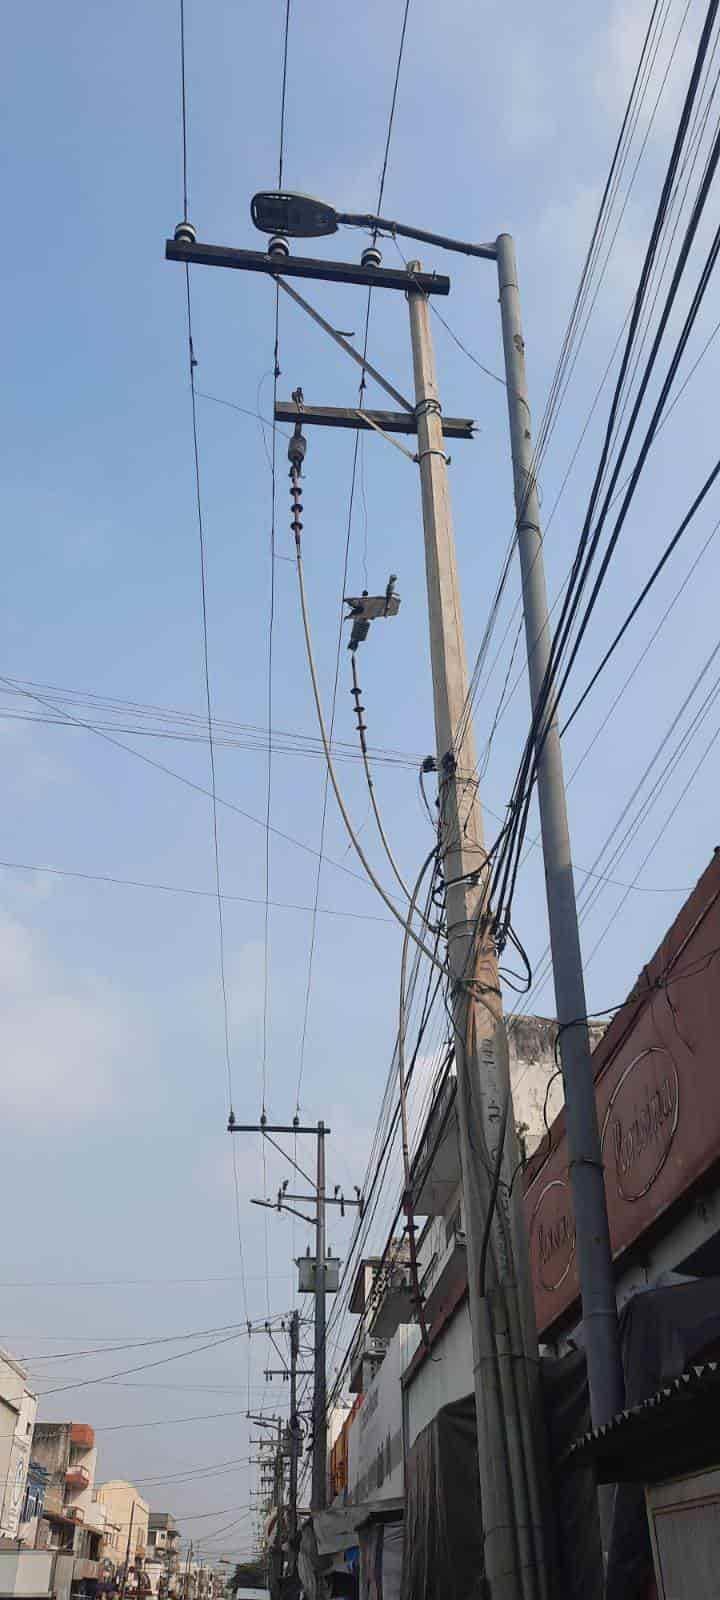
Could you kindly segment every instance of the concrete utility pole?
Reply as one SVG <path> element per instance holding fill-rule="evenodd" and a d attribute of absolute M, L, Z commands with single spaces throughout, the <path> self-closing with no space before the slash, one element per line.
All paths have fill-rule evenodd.
<path fill-rule="evenodd" d="M 271 1125 L 263 1115 L 259 1124 L 239 1124 L 231 1111 L 228 1123 L 229 1133 L 258 1132 L 268 1137 L 275 1134 L 298 1135 L 314 1135 L 317 1140 L 316 1181 L 311 1195 L 288 1193 L 285 1184 L 279 1189 L 276 1203 L 257 1199 L 251 1202 L 272 1210 L 287 1211 L 314 1226 L 316 1235 L 313 1281 L 305 1287 L 313 1290 L 315 1307 L 314 1355 L 312 1506 L 315 1510 L 325 1509 L 327 1494 L 326 1340 L 326 1294 L 337 1290 L 337 1272 L 329 1289 L 326 1250 L 326 1210 L 329 1205 L 339 1206 L 343 1216 L 347 1206 L 357 1206 L 362 1214 L 362 1198 L 358 1190 L 355 1198 L 348 1198 L 337 1190 L 333 1196 L 327 1196 L 326 1189 L 325 1141 L 331 1130 L 320 1119 L 316 1126 L 301 1126 L 297 1119 L 289 1125 Z M 314 1203 L 314 1216 L 298 1210 L 292 1202 Z M 306 1175 L 289 1152 L 280 1151 L 302 1176 Z M 308 1258 L 301 1258 L 304 1267 Z"/>
<path fill-rule="evenodd" d="M 624 1405 L 624 1386 L 602 1158 L 595 1097 L 558 719 L 554 714 L 541 725 L 537 737 L 537 776 L 557 1017 L 565 1096 L 565 1109 L 584 1333 L 593 1425 L 598 1426 L 608 1422 Z M 551 643 L 538 494 L 534 472 L 528 396 L 515 249 L 512 237 L 503 233 L 496 242 L 498 276 L 528 665 L 533 712 L 538 704 L 550 656 Z"/>
<path fill-rule="evenodd" d="M 296 1547 L 297 1529 L 298 1467 L 300 1441 L 300 1431 L 297 1410 L 297 1371 L 299 1351 L 299 1314 L 296 1309 L 292 1315 L 290 1325 L 290 1424 L 289 1511 L 289 1537 L 291 1556 L 291 1568 L 295 1569 L 297 1562 L 297 1551 Z"/>
<path fill-rule="evenodd" d="M 466 1239 L 486 1575 L 493 1600 L 536 1600 L 546 1592 L 536 1433 L 538 1371 L 524 1230 L 518 1211 L 519 1185 L 508 1199 L 516 1154 L 507 1050 L 495 953 L 487 936 L 475 933 L 483 898 L 482 877 L 486 858 L 475 776 L 476 760 L 471 718 L 467 713 L 468 678 L 445 453 L 427 298 L 419 289 L 411 289 L 409 299 L 427 581 L 440 806 L 441 847 L 446 890 L 448 963 L 451 976 L 457 1082 L 456 1098 Z M 420 273 L 420 263 L 410 263 L 410 271 Z"/>
<path fill-rule="evenodd" d="M 133 1501 L 131 1507 L 125 1556 L 119 1600 L 124 1600 L 128 1581 L 132 1535 L 136 1502 Z"/>
<path fill-rule="evenodd" d="M 325 1126 L 322 1120 L 317 1124 L 316 1233 L 313 1419 L 312 1509 L 321 1510 L 326 1507 L 327 1484 L 326 1349 L 326 1213 Z"/>

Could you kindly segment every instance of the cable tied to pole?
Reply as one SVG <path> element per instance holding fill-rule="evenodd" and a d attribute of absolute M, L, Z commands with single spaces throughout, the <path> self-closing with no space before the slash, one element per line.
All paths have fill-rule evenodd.
<path fill-rule="evenodd" d="M 446 969 L 446 963 L 435 954 L 414 929 L 404 911 L 399 910 L 395 901 L 380 881 L 369 862 L 349 815 L 335 771 L 322 705 L 312 644 L 312 639 L 305 590 L 302 554 L 302 506 L 300 482 L 301 470 L 308 446 L 298 419 L 288 446 L 290 469 L 292 512 L 291 524 L 295 541 L 300 603 L 308 663 L 319 728 L 329 776 L 342 818 L 355 851 L 370 881 L 395 919 L 433 965 L 443 973 Z"/>

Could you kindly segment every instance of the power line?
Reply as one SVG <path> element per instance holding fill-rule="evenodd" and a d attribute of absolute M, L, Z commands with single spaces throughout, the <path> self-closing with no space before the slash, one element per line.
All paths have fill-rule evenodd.
<path fill-rule="evenodd" d="M 248 417 L 259 421 L 265 426 L 272 428 L 272 421 L 257 410 L 241 406 L 237 403 L 204 391 L 197 390 L 197 397 L 228 408 Z M 289 437 L 285 430 L 278 428 L 279 432 L 284 436 Z"/>
<path fill-rule="evenodd" d="M 212 798 L 212 791 L 145 753 L 126 744 L 121 740 L 86 720 L 68 713 L 69 721 L 95 735 L 109 744 L 205 797 Z M 18 687 L 18 681 L 0 674 L 0 683 L 34 701 L 52 709 L 52 702 L 29 688 Z M 218 794 L 216 798 L 218 804 L 262 828 L 266 826 L 265 822 L 235 803 Z M 316 857 L 320 854 L 315 848 L 272 824 L 270 831 L 276 836 L 309 854 Z M 366 885 L 366 879 L 364 875 L 326 855 L 325 860 L 334 867 Z"/>
<path fill-rule="evenodd" d="M 191 1424 L 208 1420 L 220 1420 L 233 1419 L 237 1417 L 247 1417 L 247 1408 L 236 1410 L 224 1410 L 220 1412 L 182 1417 L 158 1419 L 146 1419 L 139 1421 L 105 1425 L 94 1425 L 95 1432 L 125 1431 L 143 1428 L 150 1428 Z"/>
<path fill-rule="evenodd" d="M 132 735 L 191 743 L 207 741 L 206 719 L 193 713 L 132 702 L 123 702 L 72 690 L 61 690 L 28 681 L 27 687 L 40 689 L 52 698 L 46 702 L 53 712 L 52 716 L 6 708 L 0 714 L 7 720 L 36 722 L 54 726 L 74 726 L 72 717 L 61 709 L 63 702 L 87 707 L 94 715 L 93 727 Z M 266 753 L 269 741 L 267 727 L 219 718 L 213 715 L 214 745 Z M 311 756 L 324 759 L 322 743 L 318 736 L 274 727 L 272 740 L 273 753 Z M 422 757 L 419 752 L 407 752 L 382 746 L 369 746 L 369 752 L 376 763 L 415 771 Z M 356 746 L 348 741 L 333 741 L 333 752 L 337 760 L 350 760 L 357 764 L 361 759 Z M 5 691 L 11 698 L 19 698 L 23 692 L 21 679 L 7 679 L 12 686 Z M 98 720 L 101 711 L 105 720 Z"/>
<path fill-rule="evenodd" d="M 75 1289 L 80 1288 L 97 1289 L 107 1287 L 162 1287 L 206 1284 L 235 1283 L 240 1281 L 237 1274 L 221 1276 L 162 1278 L 123 1278 L 80 1280 L 0 1280 L 0 1289 L 47 1288 Z M 289 1274 L 276 1274 L 278 1278 L 286 1278 Z M 248 1275 L 250 1281 L 254 1275 Z"/>
<path fill-rule="evenodd" d="M 185 41 L 185 13 L 184 0 L 180 0 L 179 12 L 180 30 L 180 61 L 181 83 L 181 115 L 183 194 L 183 220 L 188 221 L 188 151 L 187 128 L 186 60 Z"/>
<path fill-rule="evenodd" d="M 123 1377 L 134 1372 L 152 1369 L 162 1365 L 215 1348 L 243 1337 L 245 1330 L 240 1330 L 189 1350 L 181 1351 L 153 1362 L 143 1364 L 99 1377 L 94 1377 L 78 1380 L 38 1392 L 43 1398 L 72 1389 L 109 1383 L 117 1377 Z"/>
<path fill-rule="evenodd" d="M 224 1047 L 229 1110 L 232 1111 L 233 1093 L 223 905 L 218 824 L 218 808 L 212 702 L 209 662 L 206 547 L 202 502 L 195 372 L 196 362 L 193 338 L 189 263 L 185 262 L 186 308 L 195 490 L 199 550 L 203 673 L 206 709 L 211 788 L 211 815 L 217 915 L 219 980 L 222 1006 Z M 185 212 L 187 217 L 187 114 L 184 0 L 181 0 L 181 88 L 183 147 L 183 188 Z M 245 1315 L 249 1313 L 239 1204 L 236 1204 L 236 1226 Z M 269 817 L 267 817 L 266 844 L 269 849 Z M 268 749 L 270 753 L 272 730 L 270 725 Z"/>
<path fill-rule="evenodd" d="M 579 711 L 621 641 L 644 601 L 713 485 L 720 474 L 720 460 L 718 460 L 671 539 L 607 649 L 585 688 L 566 719 L 562 731 L 564 733 Z"/>
<path fill-rule="evenodd" d="M 273 354 L 273 412 L 270 463 L 271 489 L 270 560 L 270 582 L 267 667 L 267 705 L 268 739 L 266 783 L 265 885 L 261 1081 L 261 1110 L 264 1118 L 266 1112 L 268 1065 L 268 1041 L 270 994 L 270 961 L 271 812 L 272 798 L 273 695 L 273 660 L 275 605 L 276 514 L 277 496 L 277 433 L 276 414 L 280 371 L 279 354 L 279 283 L 275 283 Z M 283 43 L 278 168 L 278 189 L 282 188 L 284 157 L 287 75 L 291 0 L 286 0 Z M 266 1301 L 268 1313 L 270 1306 L 269 1232 L 267 1214 L 263 1219 Z M 240 1207 L 237 1156 L 233 1140 L 233 1170 L 238 1226 Z M 263 1192 L 267 1191 L 265 1150 L 263 1145 L 261 1151 L 263 1178 Z"/>
<path fill-rule="evenodd" d="M 241 1336 L 246 1334 L 250 1335 L 254 1328 L 259 1332 L 265 1329 L 265 1320 L 259 1320 L 254 1324 L 243 1324 L 235 1323 L 195 1330 L 187 1333 L 139 1338 L 119 1343 L 113 1340 L 83 1349 L 39 1354 L 23 1354 L 19 1359 L 24 1362 L 40 1361 L 51 1362 L 68 1359 L 79 1359 L 98 1354 L 113 1354 L 123 1350 L 145 1348 L 175 1342 L 187 1341 L 210 1334 L 223 1334 L 227 1332 L 236 1332 Z"/>
<path fill-rule="evenodd" d="M 698 46 L 637 289 L 619 375 L 615 387 L 600 456 L 560 618 L 514 788 L 510 822 L 501 842 L 493 874 L 492 892 L 498 928 L 509 927 L 510 910 L 542 741 L 571 669 L 607 571 L 679 364 L 709 281 L 720 247 L 720 228 L 716 234 L 703 267 L 640 448 L 582 618 L 570 647 L 570 638 L 618 480 L 705 205 L 720 154 L 720 132 L 715 139 L 691 213 L 653 343 L 606 490 L 603 486 L 622 394 L 679 165 L 716 16 L 718 0 L 711 0 Z M 562 677 L 557 681 L 560 661 L 567 654 Z M 595 513 L 602 491 L 603 499 L 596 518 Z"/>
<path fill-rule="evenodd" d="M 720 676 L 717 676 L 700 707 L 685 730 L 614 848 L 609 864 L 610 868 L 626 854 L 652 809 L 685 756 L 690 745 L 720 694 Z M 706 660 L 639 779 L 596 856 L 593 867 L 597 867 L 609 849 L 681 720 L 720 649 L 719 640 Z M 580 900 L 580 923 L 584 922 L 610 882 L 601 880 L 584 885 Z M 535 978 L 522 1009 L 517 1012 L 518 1017 L 527 1013 L 532 997 L 542 986 L 550 973 L 549 946 L 546 946 L 536 968 Z M 693 773 L 686 789 L 693 780 L 699 767 Z M 715 740 L 711 740 L 707 755 Z"/>
<path fill-rule="evenodd" d="M 607 267 L 624 211 L 659 103 L 659 95 L 652 112 L 641 150 L 579 339 L 578 332 L 607 229 L 643 104 L 669 11 L 669 0 L 663 17 L 659 16 L 661 0 L 655 0 L 592 233 L 572 311 L 563 340 L 561 351 L 538 432 L 530 476 L 536 478 L 547 450 L 560 406 L 568 388 Z M 473 704 L 477 698 L 480 678 L 510 572 L 517 535 L 516 521 L 505 557 L 480 649 L 470 682 L 465 708 L 455 732 L 459 743 Z M 585 432 L 610 366 L 609 362 L 557 497 L 550 522 L 565 488 Z"/>
<path fill-rule="evenodd" d="M 215 891 L 143 880 L 125 878 L 107 874 L 96 874 L 44 865 L 0 860 L 0 869 L 40 873 L 121 887 L 130 887 L 150 891 L 215 899 Z M 365 913 L 318 907 L 318 914 L 349 919 L 377 922 L 392 926 L 393 920 L 378 913 Z M 264 899 L 223 892 L 222 898 L 224 903 L 232 902 L 260 906 L 264 906 Z M 309 905 L 272 900 L 271 905 L 275 908 L 304 912 L 311 912 L 313 908 Z"/>
<path fill-rule="evenodd" d="M 223 1019 L 225 1059 L 228 1091 L 228 1104 L 232 1106 L 232 1076 L 223 911 L 217 808 L 217 792 L 211 691 L 209 670 L 206 553 L 201 491 L 198 435 L 194 372 L 195 368 L 190 295 L 189 266 L 186 262 L 186 295 L 194 465 L 199 546 L 203 666 L 203 672 L 207 717 L 207 731 L 210 763 L 212 832 L 218 926 L 218 957 Z"/>
<path fill-rule="evenodd" d="M 317 916 L 326 832 L 330 776 L 327 768 L 324 777 L 319 846 L 313 901 L 313 907 L 299 1052 L 296 1107 L 299 1111 L 304 1068 L 317 932 Z M 355 429 L 344 551 L 337 640 L 328 740 L 332 743 L 336 711 L 343 623 L 343 597 L 346 591 L 361 436 L 360 429 Z M 379 185 L 376 214 L 380 214 L 388 167 L 390 150 L 411 0 L 405 1 Z M 372 292 L 371 286 L 367 295 L 363 340 L 363 362 L 367 358 Z M 363 367 L 358 392 L 358 409 L 362 409 L 367 376 Z M 363 557 L 367 562 L 367 538 Z M 375 229 L 373 241 L 378 237 Z"/>
<path fill-rule="evenodd" d="M 376 214 L 381 212 L 388 166 L 391 140 L 392 136 L 405 43 L 408 20 L 411 0 L 405 0 L 404 11 L 397 57 L 391 102 L 379 186 Z M 372 237 L 377 238 L 377 230 Z"/>
<path fill-rule="evenodd" d="M 666 831 L 720 736 L 720 724 L 711 737 L 672 808 L 638 867 L 637 876 L 641 874 Z M 628 885 L 623 896 L 599 936 L 585 962 L 587 967 L 607 935 L 625 903 L 634 885 Z"/>

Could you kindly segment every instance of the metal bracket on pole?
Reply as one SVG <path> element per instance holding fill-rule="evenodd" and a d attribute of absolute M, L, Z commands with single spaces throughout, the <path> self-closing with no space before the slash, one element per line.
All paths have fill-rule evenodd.
<path fill-rule="evenodd" d="M 330 323 L 293 288 L 282 280 L 278 278 L 278 284 L 361 368 L 370 374 L 387 393 L 408 413 L 412 413 L 414 408 L 410 402 L 382 376 L 374 366 L 354 348 L 344 336 L 332 327 Z"/>
<path fill-rule="evenodd" d="M 403 454 L 408 459 L 414 464 L 418 463 L 418 458 L 417 454 L 409 450 L 395 439 L 387 432 L 370 416 L 368 416 L 368 422 L 371 428 Z M 356 419 L 363 420 L 364 415 L 362 411 L 358 409 L 354 411 Z"/>

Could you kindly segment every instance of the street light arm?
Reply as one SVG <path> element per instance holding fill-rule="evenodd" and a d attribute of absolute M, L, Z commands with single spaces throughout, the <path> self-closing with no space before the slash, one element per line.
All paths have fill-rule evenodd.
<path fill-rule="evenodd" d="M 481 244 L 473 244 L 405 225 L 369 214 L 357 214 L 337 212 L 337 222 L 347 225 L 373 229 L 392 235 L 398 235 L 466 255 L 496 261 L 497 253 L 495 243 Z"/>

